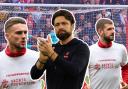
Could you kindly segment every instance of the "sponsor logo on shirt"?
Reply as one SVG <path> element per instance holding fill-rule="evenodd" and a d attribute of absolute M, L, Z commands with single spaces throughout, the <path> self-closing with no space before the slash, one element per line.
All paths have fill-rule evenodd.
<path fill-rule="evenodd" d="M 113 59 L 106 59 L 102 60 L 98 60 L 98 61 L 95 65 L 91 65 L 89 66 L 90 68 L 93 67 L 93 68 L 98 70 L 99 69 L 109 69 L 118 68 L 119 66 L 115 64 L 115 61 L 117 60 Z"/>

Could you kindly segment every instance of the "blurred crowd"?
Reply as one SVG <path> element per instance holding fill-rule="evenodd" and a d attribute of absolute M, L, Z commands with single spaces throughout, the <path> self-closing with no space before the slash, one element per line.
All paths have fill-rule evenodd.
<path fill-rule="evenodd" d="M 128 5 L 128 0 L 0 0 L 0 3 L 36 3 L 51 4 L 94 4 L 109 5 L 117 5 L 115 4 L 119 5 L 117 4 L 122 5 Z"/>
<path fill-rule="evenodd" d="M 116 28 L 115 27 L 116 35 L 115 40 L 116 42 L 124 44 L 126 47 L 126 29 L 128 29 L 128 26 L 125 25 L 128 25 L 128 10 L 126 9 L 102 9 L 102 10 L 86 12 L 87 13 L 75 13 L 76 21 L 76 28 L 74 32 L 75 36 L 83 40 L 89 44 L 90 45 L 95 44 L 93 43 L 97 42 L 98 37 L 95 31 L 95 23 L 99 18 L 103 18 L 103 17 L 107 18 L 111 18 L 114 21 Z M 14 16 L 19 16 L 23 17 L 27 20 L 29 29 L 29 38 L 27 47 L 34 50 L 37 50 L 36 46 L 37 42 L 37 37 L 46 37 L 48 34 L 53 33 L 54 33 L 54 30 L 51 24 L 51 14 L 37 13 L 10 13 L 0 12 L 0 49 L 1 51 L 4 47 L 5 48 L 6 41 L 5 41 L 3 29 L 3 25 L 7 18 Z"/>

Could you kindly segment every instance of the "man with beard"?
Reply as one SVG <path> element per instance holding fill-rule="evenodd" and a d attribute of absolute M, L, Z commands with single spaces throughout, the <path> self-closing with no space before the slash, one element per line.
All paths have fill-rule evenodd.
<path fill-rule="evenodd" d="M 107 18 L 102 18 L 96 21 L 95 28 L 98 35 L 99 35 L 99 39 L 97 43 L 92 45 L 90 48 L 90 58 L 89 67 L 90 85 L 91 89 L 120 89 L 121 73 L 121 66 L 124 66 L 127 62 L 127 53 L 126 49 L 124 45 L 113 42 L 115 35 L 115 29 L 113 21 Z M 122 86 L 123 87 L 124 87 L 123 83 Z M 124 89 L 126 88 L 121 88 Z"/>
<path fill-rule="evenodd" d="M 5 49 L 1 52 L 0 53 L 0 89 L 39 89 L 43 88 L 41 86 L 42 84 L 40 80 L 35 82 L 36 81 L 32 81 L 30 77 L 30 70 L 32 66 L 37 60 L 39 56 L 37 52 L 35 51 L 30 50 L 26 48 L 27 37 L 28 33 L 28 28 L 27 23 L 25 19 L 20 17 L 11 17 L 5 22 L 4 26 L 4 30 L 5 34 L 4 34 L 7 41 L 7 45 Z"/>
<path fill-rule="evenodd" d="M 38 41 L 38 48 L 40 52 L 40 56 L 36 63 L 32 68 L 31 71 L 31 75 L 32 79 L 37 79 L 41 78 L 41 77 L 45 70 L 46 70 L 46 81 L 47 89 L 81 89 L 84 78 L 89 59 L 90 52 L 87 44 L 80 40 L 76 38 L 74 38 L 73 33 L 75 26 L 75 19 L 73 15 L 68 10 L 60 9 L 53 14 L 52 20 L 52 24 L 55 30 L 55 32 L 59 40 L 58 44 L 52 45 L 49 37 L 48 35 L 47 39 L 43 38 L 39 38 Z"/>

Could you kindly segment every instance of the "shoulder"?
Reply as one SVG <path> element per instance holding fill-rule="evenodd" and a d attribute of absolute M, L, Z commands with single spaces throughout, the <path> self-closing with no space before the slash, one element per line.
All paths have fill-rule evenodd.
<path fill-rule="evenodd" d="M 80 39 L 77 39 L 78 47 L 88 48 L 89 50 L 89 45 L 87 43 Z"/>
<path fill-rule="evenodd" d="M 21 57 L 23 57 L 25 59 L 31 59 L 27 61 L 36 62 L 39 57 L 39 52 L 37 51 L 32 50 L 28 49 L 27 48 L 25 55 Z"/>
<path fill-rule="evenodd" d="M 89 49 L 94 49 L 98 47 L 98 44 L 96 43 L 94 44 L 90 46 L 89 45 Z"/>
<path fill-rule="evenodd" d="M 113 47 L 119 49 L 126 49 L 126 47 L 122 44 L 113 42 Z"/>
<path fill-rule="evenodd" d="M 26 51 L 27 52 L 37 53 L 39 51 L 32 50 L 27 48 Z"/>
<path fill-rule="evenodd" d="M 117 43 L 113 43 L 113 45 L 112 49 L 116 50 L 122 53 L 127 53 L 127 51 L 126 47 L 122 44 Z"/>
<path fill-rule="evenodd" d="M 38 55 L 40 53 L 38 51 L 32 50 L 27 48 L 26 53 L 28 55 Z"/>
<path fill-rule="evenodd" d="M 88 46 L 88 44 L 82 40 L 78 38 L 75 38 L 77 44 L 78 43 L 80 45 L 84 45 Z"/>
<path fill-rule="evenodd" d="M 4 63 L 2 62 L 7 60 L 2 60 L 5 59 L 9 58 L 7 59 L 11 58 L 7 56 L 5 52 L 5 49 L 3 49 L 0 53 L 0 65 Z"/>
<path fill-rule="evenodd" d="M 0 56 L 1 56 L 5 55 L 5 49 L 4 49 L 0 52 Z"/>
<path fill-rule="evenodd" d="M 77 43 L 76 41 L 76 51 L 78 51 L 81 52 L 79 51 L 83 52 L 90 53 L 89 47 L 87 43 L 82 40 L 78 39 L 76 39 Z"/>

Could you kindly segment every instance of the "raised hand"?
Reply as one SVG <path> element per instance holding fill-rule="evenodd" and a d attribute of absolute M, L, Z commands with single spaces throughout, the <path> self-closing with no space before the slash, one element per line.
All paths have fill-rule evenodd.
<path fill-rule="evenodd" d="M 0 89 L 8 89 L 9 87 L 7 83 L 5 82 L 6 83 L 2 83 L 0 87 Z"/>
<path fill-rule="evenodd" d="M 43 38 L 38 38 L 38 44 L 39 46 L 38 47 L 40 52 L 49 57 L 51 56 L 54 51 L 54 48 L 53 50 L 51 39 L 49 35 L 48 35 L 47 39 Z"/>

